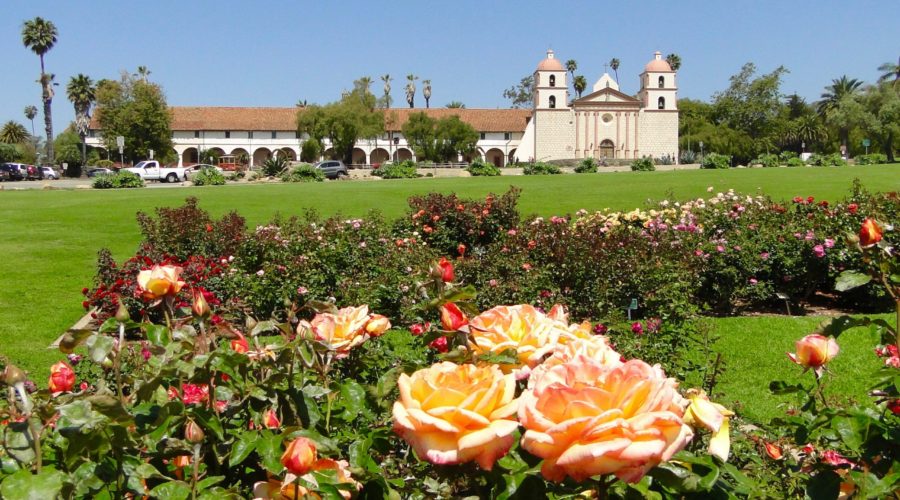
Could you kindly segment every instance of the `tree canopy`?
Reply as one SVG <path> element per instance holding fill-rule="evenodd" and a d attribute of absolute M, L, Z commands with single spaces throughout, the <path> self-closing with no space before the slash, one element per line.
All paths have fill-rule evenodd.
<path fill-rule="evenodd" d="M 512 108 L 521 108 L 530 107 L 533 101 L 534 83 L 533 75 L 529 75 L 521 79 L 518 85 L 515 85 L 503 91 L 503 98 L 510 99 Z"/>
<path fill-rule="evenodd" d="M 411 114 L 406 122 L 402 127 L 402 133 L 415 152 L 417 158 L 428 161 L 439 162 L 455 161 L 458 154 L 468 154 L 475 150 L 479 135 L 475 129 L 455 115 L 439 119 L 432 118 L 423 112 Z"/>
<path fill-rule="evenodd" d="M 376 107 L 376 99 L 363 85 L 356 85 L 353 91 L 346 94 L 339 101 L 322 106 L 318 105 L 311 105 L 297 111 L 297 129 L 299 133 L 306 134 L 321 144 L 325 138 L 329 139 L 334 149 L 334 156 L 347 163 L 351 163 L 353 150 L 358 140 L 375 138 L 384 131 L 384 112 Z"/>
<path fill-rule="evenodd" d="M 101 80 L 96 87 L 96 106 L 95 113 L 102 129 L 102 138 L 106 148 L 112 151 L 117 151 L 116 136 L 123 136 L 125 141 L 124 150 L 125 157 L 135 161 L 148 159 L 150 150 L 155 151 L 155 157 L 163 161 L 170 161 L 174 156 L 171 126 L 171 115 L 162 88 L 157 84 L 146 80 L 142 77 L 136 77 L 124 72 L 120 80 Z"/>

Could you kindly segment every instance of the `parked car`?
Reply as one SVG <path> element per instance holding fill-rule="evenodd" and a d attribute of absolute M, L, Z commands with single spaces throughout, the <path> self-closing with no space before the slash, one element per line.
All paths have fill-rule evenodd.
<path fill-rule="evenodd" d="M 95 177 L 103 175 L 110 175 L 114 173 L 111 169 L 102 167 L 87 167 L 86 172 L 88 177 Z"/>
<path fill-rule="evenodd" d="M 336 160 L 326 160 L 313 165 L 318 169 L 322 171 L 328 179 L 336 179 L 342 176 L 348 176 L 349 174 L 348 169 L 342 161 Z"/>
<path fill-rule="evenodd" d="M 24 180 L 27 176 L 27 165 L 20 163 L 6 163 L 1 166 L 7 172 L 7 176 L 9 180 Z"/>
<path fill-rule="evenodd" d="M 209 164 L 198 164 L 185 168 L 185 175 L 188 180 L 192 180 L 193 176 L 202 170 L 209 169 L 213 169 L 219 173 L 224 175 L 224 171 L 222 168 Z"/>
<path fill-rule="evenodd" d="M 154 160 L 146 160 L 138 163 L 133 167 L 121 169 L 137 175 L 144 180 L 157 180 L 163 182 L 169 182 L 171 183 L 186 180 L 185 167 L 173 167 L 161 166 L 159 162 Z"/>
<path fill-rule="evenodd" d="M 40 167 L 40 174 L 41 178 L 45 179 L 54 180 L 59 180 L 59 173 L 52 168 L 48 166 L 43 166 L 45 167 Z"/>
<path fill-rule="evenodd" d="M 0 164 L 0 181 L 8 181 L 12 180 L 11 178 L 9 169 L 7 168 L 5 164 Z"/>

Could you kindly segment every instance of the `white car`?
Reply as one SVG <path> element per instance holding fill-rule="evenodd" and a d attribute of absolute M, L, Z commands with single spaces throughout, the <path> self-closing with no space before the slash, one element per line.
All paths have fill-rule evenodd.
<path fill-rule="evenodd" d="M 140 162 L 133 167 L 121 169 L 137 175 L 144 180 L 155 180 L 173 183 L 183 180 L 186 180 L 185 167 L 169 167 L 161 166 L 158 161 L 150 160 Z"/>
<path fill-rule="evenodd" d="M 42 179 L 59 180 L 59 175 L 53 168 L 46 166 L 40 167 L 40 171 Z"/>
<path fill-rule="evenodd" d="M 224 175 L 224 171 L 222 168 L 209 164 L 198 164 L 185 168 L 185 175 L 188 180 L 192 180 L 193 176 L 202 170 L 213 169 L 217 172 Z"/>

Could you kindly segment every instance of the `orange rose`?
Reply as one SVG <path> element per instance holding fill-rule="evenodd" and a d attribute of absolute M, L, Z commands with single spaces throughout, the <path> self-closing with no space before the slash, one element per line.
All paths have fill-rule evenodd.
<path fill-rule="evenodd" d="M 249 350 L 249 346 L 248 342 L 244 336 L 235 330 L 234 332 L 239 337 L 230 341 L 230 346 L 232 350 L 239 354 L 246 354 Z"/>
<path fill-rule="evenodd" d="M 373 314 L 366 324 L 365 329 L 370 336 L 376 337 L 381 335 L 386 331 L 391 328 L 391 324 L 388 318 L 379 314 Z"/>
<path fill-rule="evenodd" d="M 591 336 L 584 338 L 576 338 L 564 343 L 560 343 L 554 348 L 553 353 L 531 372 L 527 387 L 532 388 L 537 380 L 548 370 L 556 366 L 571 362 L 580 356 L 588 358 L 605 366 L 618 366 L 623 363 L 621 355 L 609 346 L 608 340 L 602 336 Z"/>
<path fill-rule="evenodd" d="M 51 366 L 48 387 L 52 393 L 71 392 L 74 386 L 76 377 L 74 372 L 68 364 L 62 361 L 61 361 Z"/>
<path fill-rule="evenodd" d="M 788 353 L 788 357 L 797 364 L 802 366 L 807 369 L 813 368 L 816 373 L 817 377 L 821 376 L 825 365 L 833 359 L 839 352 L 839 346 L 833 337 L 827 337 L 817 334 L 812 334 L 804 337 L 796 342 L 796 353 Z"/>
<path fill-rule="evenodd" d="M 202 292 L 202 291 L 193 288 L 192 293 L 193 298 L 192 305 L 192 312 L 195 317 L 205 319 L 209 317 L 211 313 L 211 309 Z"/>
<path fill-rule="evenodd" d="M 312 321 L 306 324 L 311 330 L 317 340 L 325 344 L 332 350 L 337 351 L 336 358 L 346 357 L 352 349 L 364 343 L 370 336 L 365 327 L 369 321 L 368 306 L 364 305 L 357 307 L 349 307 L 341 309 L 336 314 L 322 313 L 316 315 Z"/>
<path fill-rule="evenodd" d="M 297 484 L 297 475 L 288 472 L 282 482 L 274 478 L 264 482 L 254 483 L 253 496 L 254 500 L 292 500 L 296 498 L 322 498 L 317 493 Z M 351 485 L 358 492 L 361 488 L 361 484 L 352 478 L 348 470 L 349 464 L 346 460 L 337 461 L 332 459 L 323 458 L 316 461 L 310 471 L 334 470 L 339 482 Z M 316 488 L 318 485 L 315 476 L 310 473 L 301 477 Z M 348 500 L 353 496 L 351 491 L 341 488 L 340 495 Z"/>
<path fill-rule="evenodd" d="M 298 475 L 302 475 L 311 470 L 317 456 L 316 447 L 313 442 L 306 438 L 300 437 L 289 443 L 284 453 L 281 458 L 281 462 L 289 472 Z"/>
<path fill-rule="evenodd" d="M 579 482 L 596 475 L 613 474 L 626 482 L 637 482 L 651 469 L 684 448 L 693 436 L 691 429 L 683 421 L 682 399 L 676 389 L 677 382 L 665 376 L 659 367 L 635 359 L 612 367 L 584 356 L 579 356 L 570 362 L 554 366 L 539 376 L 521 397 L 519 419 L 526 430 L 522 438 L 522 448 L 543 459 L 542 475 L 550 481 L 562 481 L 568 476 Z"/>
<path fill-rule="evenodd" d="M 511 375 L 504 375 L 496 365 L 479 367 L 469 364 L 458 365 L 451 362 L 442 362 L 408 375 L 402 374 L 398 381 L 400 400 L 393 404 L 394 431 L 413 447 L 419 457 L 437 465 L 458 464 L 474 461 L 483 469 L 490 470 L 497 459 L 505 455 L 514 442 L 514 434 L 518 427 L 514 417 L 518 407 L 518 401 L 515 397 L 515 378 Z"/>
<path fill-rule="evenodd" d="M 554 349 L 561 336 L 567 333 L 565 324 L 551 319 L 530 305 L 518 305 L 514 306 L 499 306 L 489 310 L 472 319 L 469 323 L 471 338 L 470 347 L 477 355 L 489 352 L 499 353 L 510 348 L 517 351 L 520 364 L 513 367 L 504 367 L 518 369 L 518 376 L 527 375 L 531 368 L 539 364 L 543 357 Z"/>
<path fill-rule="evenodd" d="M 860 246 L 867 247 L 875 244 L 882 240 L 883 236 L 883 230 L 874 219 L 866 218 L 861 227 L 859 234 Z"/>
<path fill-rule="evenodd" d="M 468 318 L 454 302 L 448 302 L 440 307 L 440 311 L 442 326 L 446 331 L 456 331 L 462 328 L 468 324 Z"/>
<path fill-rule="evenodd" d="M 183 268 L 176 266 L 162 266 L 156 265 L 149 270 L 144 270 L 140 271 L 137 278 L 137 282 L 146 300 L 158 300 L 168 296 L 173 296 L 178 293 L 185 284 L 180 278 Z"/>
<path fill-rule="evenodd" d="M 449 260 L 442 256 L 434 268 L 433 273 L 437 276 L 444 282 L 451 282 L 455 280 L 454 268 L 453 264 Z"/>
<path fill-rule="evenodd" d="M 263 424 L 265 428 L 270 429 L 276 429 L 280 427 L 281 423 L 276 413 L 273 409 L 269 409 L 264 413 L 263 418 Z"/>

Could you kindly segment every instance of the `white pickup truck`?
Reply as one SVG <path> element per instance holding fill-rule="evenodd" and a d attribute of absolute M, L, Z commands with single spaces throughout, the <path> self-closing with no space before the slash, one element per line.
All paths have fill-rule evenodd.
<path fill-rule="evenodd" d="M 122 169 L 135 174 L 146 180 L 156 180 L 168 182 L 177 182 L 187 180 L 186 175 L 186 168 L 182 167 L 168 167 L 160 166 L 159 162 L 152 160 L 149 160 L 140 162 L 133 167 Z"/>

